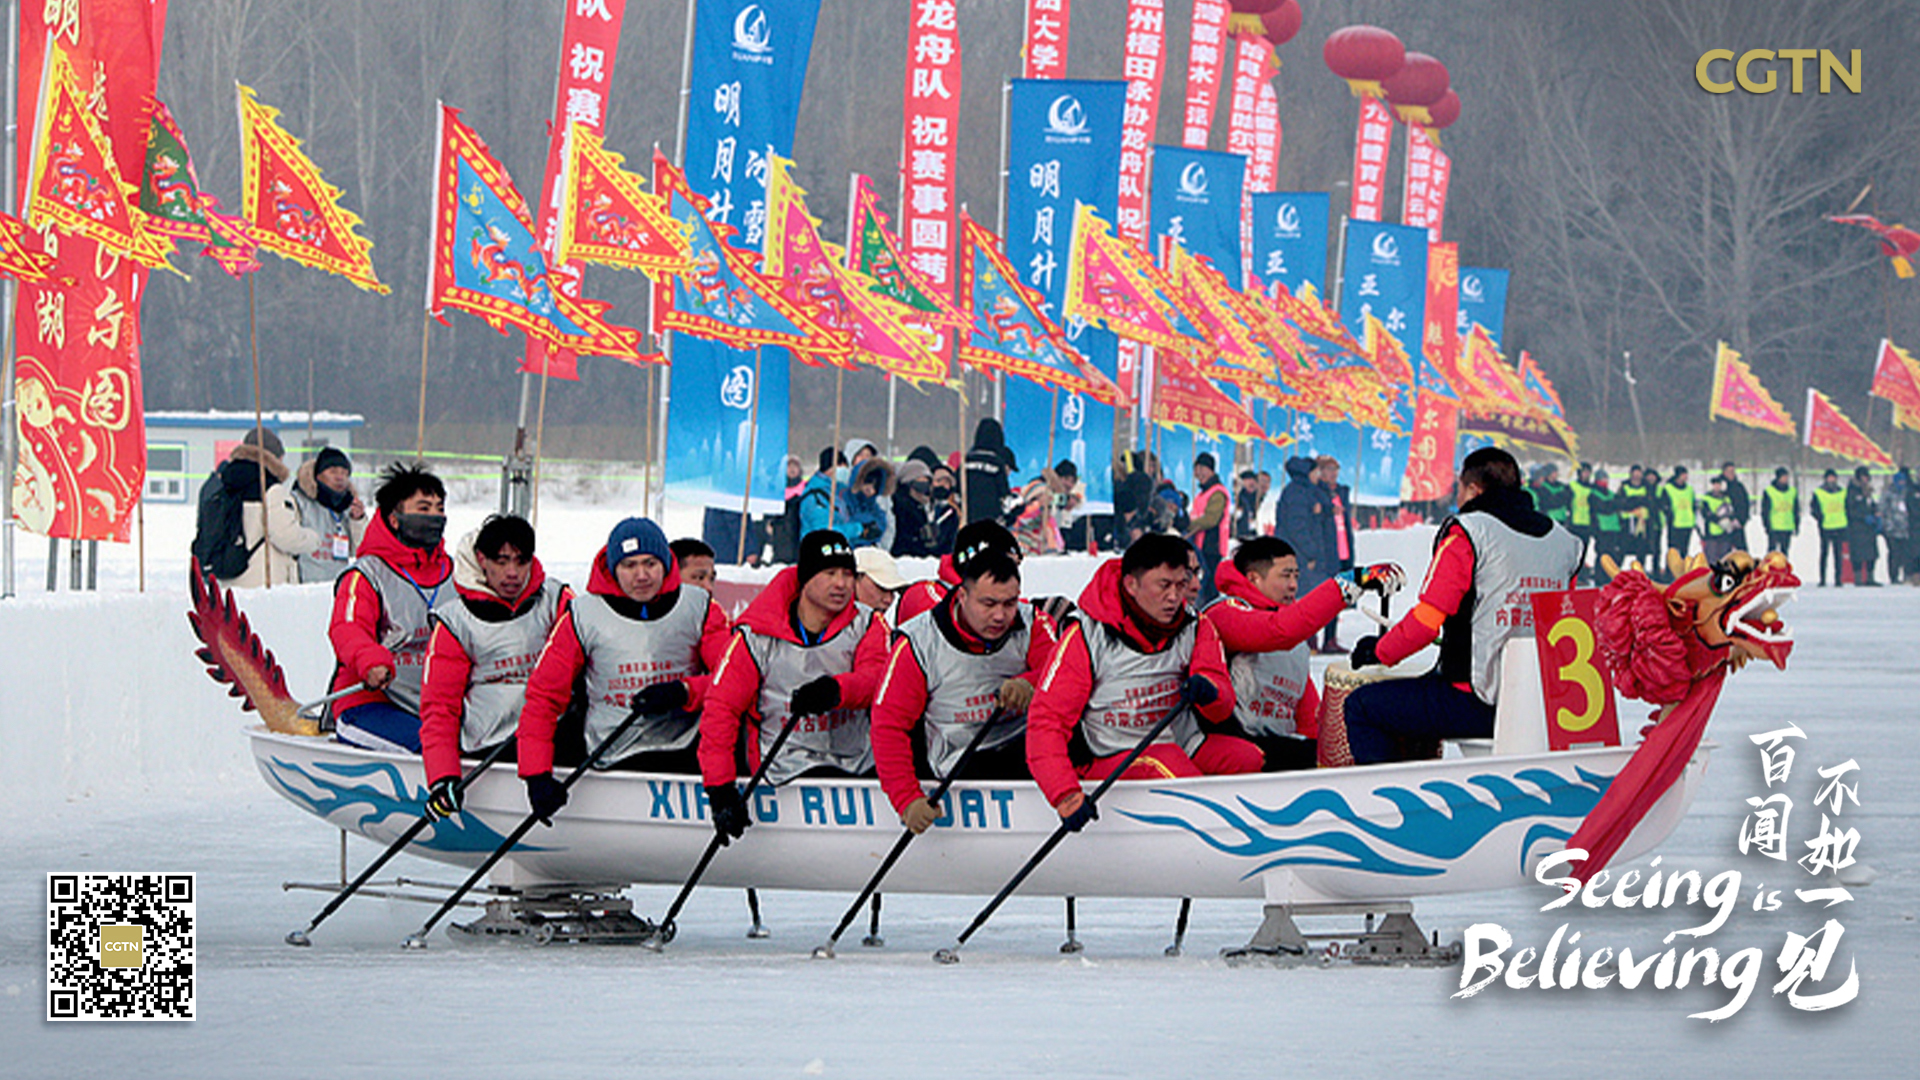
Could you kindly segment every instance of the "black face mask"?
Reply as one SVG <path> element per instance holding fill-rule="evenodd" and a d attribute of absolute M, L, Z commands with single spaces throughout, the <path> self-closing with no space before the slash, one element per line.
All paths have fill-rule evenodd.
<path fill-rule="evenodd" d="M 943 501 L 951 497 L 953 493 L 953 488 L 944 486 L 935 486 L 930 489 L 930 495 L 932 500 L 937 501 Z"/>
<path fill-rule="evenodd" d="M 928 496 L 931 490 L 931 486 L 929 482 L 924 480 L 916 480 L 911 482 L 909 486 L 914 493 L 923 497 Z"/>
<path fill-rule="evenodd" d="M 441 542 L 445 530 L 446 519 L 445 515 L 400 513 L 393 516 L 396 536 L 408 546 L 429 551 Z"/>
<path fill-rule="evenodd" d="M 354 496 L 351 487 L 337 491 L 323 484 L 316 483 L 316 501 L 325 508 L 335 513 L 343 512 L 351 506 Z"/>

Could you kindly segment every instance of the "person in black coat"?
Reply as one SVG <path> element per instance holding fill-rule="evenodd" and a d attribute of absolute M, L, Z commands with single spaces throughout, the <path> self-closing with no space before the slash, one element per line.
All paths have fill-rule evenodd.
<path fill-rule="evenodd" d="M 1275 536 L 1287 542 L 1295 551 L 1298 561 L 1302 594 L 1333 576 L 1339 570 L 1331 511 L 1331 493 L 1317 482 L 1318 472 L 1314 458 L 1294 456 L 1284 464 L 1289 480 L 1280 495 L 1276 509 Z"/>
<path fill-rule="evenodd" d="M 1847 517 L 1846 537 L 1849 559 L 1853 568 L 1856 586 L 1875 586 L 1880 584 L 1873 580 L 1873 570 L 1878 559 L 1879 535 L 1878 502 L 1874 490 L 1869 469 L 1863 465 L 1856 468 L 1853 479 L 1846 491 L 1845 506 Z"/>
<path fill-rule="evenodd" d="M 1719 475 L 1725 480 L 1725 493 L 1730 502 L 1735 528 L 1733 536 L 1736 550 L 1749 550 L 1746 537 L 1746 524 L 1752 513 L 1752 503 L 1749 491 L 1738 478 L 1734 461 L 1723 462 Z"/>
<path fill-rule="evenodd" d="M 1004 520 L 1006 513 L 1006 503 L 1011 493 L 1009 474 L 1019 468 L 1016 457 L 1006 445 L 1002 427 L 998 419 L 984 418 L 977 423 L 973 444 L 964 461 L 966 473 L 966 523 L 987 519 Z"/>

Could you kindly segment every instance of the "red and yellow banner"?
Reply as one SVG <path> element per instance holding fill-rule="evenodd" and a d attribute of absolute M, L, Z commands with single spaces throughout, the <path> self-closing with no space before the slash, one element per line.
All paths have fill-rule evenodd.
<path fill-rule="evenodd" d="M 624 169 L 624 157 L 605 148 L 599 133 L 576 121 L 570 134 L 563 202 L 566 212 L 559 215 L 553 261 L 560 264 L 581 261 L 640 271 L 653 281 L 692 271 L 687 228 L 670 215 L 663 197 L 644 191 L 644 178 Z"/>
<path fill-rule="evenodd" d="M 1891 468 L 1894 460 L 1866 435 L 1824 394 L 1809 386 L 1802 442 L 1809 448 L 1865 464 Z"/>
<path fill-rule="evenodd" d="M 1064 316 L 1103 326 L 1118 336 L 1150 347 L 1181 348 L 1190 340 L 1177 329 L 1177 316 L 1170 301 L 1157 290 L 1145 266 L 1150 265 L 1137 251 L 1113 235 L 1109 225 L 1086 203 L 1076 205 L 1067 281 L 1062 308 Z"/>
<path fill-rule="evenodd" d="M 1888 339 L 1882 339 L 1877 354 L 1870 393 L 1891 402 L 1909 414 L 1920 411 L 1920 364 L 1905 350 L 1895 345 Z"/>
<path fill-rule="evenodd" d="M 1362 93 L 1351 178 L 1350 217 L 1355 220 L 1376 222 L 1382 220 L 1386 174 L 1389 160 L 1393 119 L 1391 110 L 1383 98 L 1372 93 Z"/>
<path fill-rule="evenodd" d="M 169 238 L 154 229 L 137 205 L 137 186 L 123 179 L 101 120 L 88 108 L 87 95 L 78 80 L 74 60 L 58 45 L 48 48 L 31 160 L 32 176 L 28 189 L 26 223 L 36 229 L 57 228 L 67 235 L 92 240 L 115 254 L 131 257 L 150 268 L 166 267 L 174 246 Z"/>
<path fill-rule="evenodd" d="M 912 0 L 909 9 L 909 28 L 902 138 L 902 235 L 912 267 L 944 295 L 951 295 L 954 279 L 954 253 L 956 240 L 957 178 L 962 76 L 962 53 L 953 0 Z"/>
<path fill-rule="evenodd" d="M 1155 352 L 1155 384 L 1150 420 L 1160 425 L 1186 427 L 1215 438 L 1266 440 L 1276 446 L 1285 446 L 1292 440 L 1284 433 L 1270 435 L 1248 412 L 1244 406 L 1234 401 L 1216 387 L 1184 356 L 1173 350 Z"/>
<path fill-rule="evenodd" d="M 260 248 L 303 265 L 338 275 L 366 290 L 385 295 L 391 290 L 377 279 L 370 258 L 372 243 L 355 234 L 361 219 L 340 204 L 342 192 L 324 179 L 316 165 L 302 152 L 300 142 L 278 124 L 279 111 L 258 101 L 253 90 L 238 83 L 242 152 L 242 217 L 254 231 Z"/>
<path fill-rule="evenodd" d="M 9 214 L 0 213 L 0 275 L 27 284 L 45 282 L 57 261 L 43 251 L 28 247 L 26 237 L 28 228 L 25 222 Z"/>
<path fill-rule="evenodd" d="M 1723 341 L 1717 347 L 1713 382 L 1710 399 L 1710 419 L 1725 419 L 1747 426 L 1790 437 L 1795 433 L 1795 425 L 1791 417 L 1764 387 L 1741 357 Z"/>
<path fill-rule="evenodd" d="M 1416 502 L 1443 500 L 1452 496 L 1455 481 L 1454 454 L 1460 405 L 1439 395 L 1422 390 L 1418 392 L 1407 470 L 1407 500 Z"/>
<path fill-rule="evenodd" d="M 1127 396 L 1066 341 L 1064 331 L 1043 313 L 1044 301 L 1036 291 L 1024 284 L 1006 259 L 1000 239 L 962 211 L 961 274 L 958 302 L 963 310 L 972 313 L 970 328 L 961 338 L 959 359 L 980 370 L 1005 372 L 1048 387 L 1086 394 L 1107 405 L 1124 405 Z"/>

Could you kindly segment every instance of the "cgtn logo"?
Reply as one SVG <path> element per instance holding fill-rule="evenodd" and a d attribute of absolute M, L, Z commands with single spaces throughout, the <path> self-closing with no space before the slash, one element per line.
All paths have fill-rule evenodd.
<path fill-rule="evenodd" d="M 1280 238 L 1297 239 L 1301 237 L 1302 232 L 1298 207 L 1291 203 L 1283 203 L 1278 208 L 1275 215 L 1275 235 Z"/>
<path fill-rule="evenodd" d="M 1460 286 L 1462 299 L 1478 303 L 1485 300 L 1484 290 L 1481 280 L 1477 274 L 1469 274 L 1462 277 Z"/>
<path fill-rule="evenodd" d="M 1208 201 L 1209 181 L 1205 167 L 1202 163 L 1195 161 L 1184 166 L 1179 176 L 1176 200 L 1189 203 L 1203 203 Z"/>
<path fill-rule="evenodd" d="M 1072 94 L 1061 94 L 1049 105 L 1047 116 L 1047 126 L 1043 134 L 1046 142 L 1053 144 L 1069 143 L 1090 144 L 1089 125 L 1084 105 Z"/>
<path fill-rule="evenodd" d="M 766 11 L 757 3 L 750 3 L 741 9 L 734 20 L 732 50 L 734 60 L 741 62 L 771 64 L 773 60 Z"/>
<path fill-rule="evenodd" d="M 1382 232 L 1375 235 L 1371 243 L 1370 252 L 1372 261 L 1376 264 L 1395 266 L 1401 265 L 1397 239 L 1388 233 Z"/>

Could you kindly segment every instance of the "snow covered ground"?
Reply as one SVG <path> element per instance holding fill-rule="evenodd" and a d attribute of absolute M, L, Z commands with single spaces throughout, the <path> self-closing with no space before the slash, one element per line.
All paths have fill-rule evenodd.
<path fill-rule="evenodd" d="M 1743 902 L 1725 929 L 1696 944 L 1765 950 L 1760 985 L 1740 1014 L 1715 1026 L 1686 1016 L 1725 1004 L 1726 989 L 1489 990 L 1468 1001 L 1449 1000 L 1461 970 L 1228 969 L 1216 950 L 1245 941 L 1260 918 L 1257 902 L 1199 902 L 1183 958 L 1166 958 L 1174 901 L 1082 901 L 1082 957 L 1062 957 L 1059 902 L 1015 899 L 971 942 L 961 965 L 940 968 L 927 958 L 969 921 L 980 897 L 889 897 L 882 950 L 861 949 L 850 932 L 836 962 L 809 960 L 849 897 L 775 892 L 762 897 L 773 938 L 748 942 L 739 891 L 698 892 L 664 957 L 626 948 L 463 947 L 439 937 L 424 954 L 396 948 L 428 910 L 394 901 L 355 900 L 296 951 L 280 940 L 316 912 L 325 895 L 280 890 L 284 880 L 327 880 L 336 870 L 338 835 L 268 791 L 246 757 L 239 713 L 192 661 L 182 583 L 191 511 L 149 512 L 149 594 L 135 595 L 131 549 L 104 545 L 101 595 L 43 597 L 35 561 L 22 560 L 23 599 L 0 606 L 0 994 L 0 1076 L 887 1076 L 1468 1075 L 1911 1075 L 1911 1034 L 1920 1018 L 1920 864 L 1909 831 L 1920 816 L 1920 591 L 1807 589 L 1785 612 L 1800 641 L 1787 673 L 1751 669 L 1730 681 L 1709 735 L 1722 745 L 1691 814 L 1660 852 L 1664 869 L 1740 870 Z M 46 873 L 79 870 L 187 870 L 199 874 L 199 1020 L 189 1024 L 48 1024 L 44 1018 Z M 1747 797 L 1768 794 L 1750 736 L 1794 721 L 1808 734 L 1787 790 L 1798 805 L 1789 827 L 1798 855 L 1818 828 L 1814 768 L 1857 759 L 1861 804 L 1842 815 L 1880 879 L 1828 913 L 1792 899 L 1791 890 L 1819 885 L 1796 866 L 1736 852 Z M 1666 933 L 1704 921 L 1701 909 L 1538 911 L 1555 893 L 1541 888 L 1422 902 L 1416 916 L 1450 940 L 1474 923 L 1500 923 L 1520 946 L 1542 947 L 1564 921 L 1584 934 L 1581 945 L 1657 951 Z M 1827 990 L 1859 963 L 1859 999 L 1831 1013 L 1799 1013 L 1770 993 L 1786 933 L 1811 933 L 1830 915 L 1846 926 Z M 316 693 L 326 673 L 324 589 L 249 594 L 242 602 L 287 667 L 296 694 Z M 621 506 L 552 501 L 542 512 L 543 556 L 556 575 L 575 579 Z M 1417 574 L 1430 531 L 1361 536 L 1362 558 L 1403 558 Z M 1033 592 L 1077 591 L 1090 559 L 1030 563 Z M 1783 890 L 1781 910 L 1756 913 L 1749 902 L 1757 885 Z M 658 916 L 672 890 L 633 889 L 638 910 Z M 403 857 L 396 872 L 443 881 L 450 871 Z M 484 506 L 456 506 L 454 530 L 477 524 Z M 377 852 L 356 837 L 349 850 L 355 868 Z M 45 546 L 26 536 L 21 551 L 37 558 Z M 1365 632 L 1351 614 L 1343 638 Z"/>

